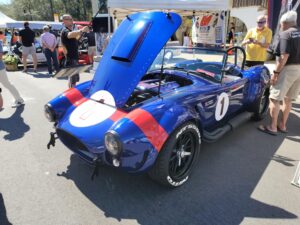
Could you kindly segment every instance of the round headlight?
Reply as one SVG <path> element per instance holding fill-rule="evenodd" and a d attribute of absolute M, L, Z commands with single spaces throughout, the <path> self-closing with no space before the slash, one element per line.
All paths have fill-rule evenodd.
<path fill-rule="evenodd" d="M 105 135 L 105 145 L 107 149 L 111 155 L 116 156 L 121 153 L 121 143 L 120 141 L 117 133 L 113 131 L 108 131 Z"/>
<path fill-rule="evenodd" d="M 44 111 L 45 115 L 47 119 L 51 122 L 54 122 L 55 120 L 55 113 L 51 106 L 52 105 L 47 104 L 46 106 L 45 104 Z"/>

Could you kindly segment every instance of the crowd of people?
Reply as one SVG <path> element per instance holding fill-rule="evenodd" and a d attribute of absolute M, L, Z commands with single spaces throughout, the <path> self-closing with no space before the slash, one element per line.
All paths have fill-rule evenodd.
<path fill-rule="evenodd" d="M 280 20 L 281 31 L 278 44 L 276 47 L 275 52 L 277 56 L 275 68 L 271 75 L 270 102 L 269 110 L 271 121 L 270 125 L 263 125 L 259 126 L 259 130 L 272 135 L 277 135 L 278 131 L 284 133 L 288 132 L 286 124 L 292 107 L 292 100 L 296 99 L 300 92 L 300 29 L 297 25 L 297 13 L 294 11 L 289 11 L 282 16 Z M 282 112 L 282 117 L 279 119 L 280 108 Z"/>
<path fill-rule="evenodd" d="M 63 28 L 59 37 L 51 28 L 51 25 L 45 25 L 40 40 L 47 63 L 48 71 L 49 75 L 53 75 L 53 66 L 56 73 L 61 69 L 58 62 L 58 50 L 59 40 L 60 40 L 65 58 L 65 64 L 61 67 L 70 67 L 78 65 L 79 56 L 78 55 L 80 40 L 86 37 L 88 44 L 88 50 L 89 61 L 91 64 L 96 53 L 96 45 L 95 36 L 92 27 L 84 26 L 80 28 L 73 24 L 73 19 L 71 15 L 67 14 L 62 16 L 63 22 Z M 19 43 L 22 47 L 22 53 L 23 73 L 28 73 L 27 62 L 28 55 L 31 55 L 33 60 L 33 72 L 37 72 L 37 57 L 35 45 L 36 34 L 30 27 L 29 22 L 24 22 L 24 28 L 18 32 L 14 31 L 11 37 L 10 44 L 12 45 Z M 2 59 L 3 53 L 3 43 L 6 43 L 6 35 L 0 30 L 0 82 L 13 96 L 15 100 L 12 107 L 17 107 L 25 103 L 20 94 L 13 84 L 9 81 L 4 63 Z M 79 80 L 79 74 L 76 74 L 69 77 L 69 82 L 68 87 L 74 87 Z M 3 98 L 1 94 L 1 88 L 0 90 L 0 110 L 3 110 Z"/>
<path fill-rule="evenodd" d="M 259 130 L 265 133 L 276 136 L 278 132 L 287 133 L 287 122 L 292 106 L 292 100 L 295 100 L 298 96 L 300 92 L 300 29 L 297 25 L 297 13 L 294 11 L 288 11 L 287 13 L 283 14 L 280 20 L 280 25 L 281 29 L 275 49 L 273 51 L 276 56 L 276 60 L 275 69 L 271 72 L 270 87 L 270 93 L 269 97 L 270 101 L 269 108 L 270 124 L 266 125 L 263 124 L 258 127 Z M 267 52 L 272 40 L 272 32 L 266 25 L 267 20 L 265 16 L 259 16 L 257 19 L 257 27 L 250 29 L 247 33 L 242 43 L 246 53 L 246 61 L 245 65 L 249 67 L 259 65 L 264 65 L 267 58 Z M 234 42 L 234 35 L 230 34 L 230 43 Z M 280 117 L 279 119 L 280 111 L 283 111 Z M 231 32 L 233 32 L 231 27 Z"/>
<path fill-rule="evenodd" d="M 270 125 L 262 125 L 257 128 L 261 131 L 273 135 L 277 135 L 278 131 L 283 132 L 287 132 L 287 122 L 291 108 L 291 103 L 293 99 L 297 98 L 300 92 L 300 30 L 297 26 L 297 13 L 294 11 L 289 11 L 282 16 L 280 20 L 281 30 L 278 43 L 275 50 L 277 57 L 275 69 L 271 74 L 270 103 L 269 109 L 271 121 Z M 79 40 L 85 35 L 88 40 L 88 52 L 91 63 L 96 50 L 95 35 L 90 27 L 84 26 L 79 29 L 73 23 L 72 15 L 66 14 L 62 17 L 64 26 L 60 36 L 64 54 L 66 58 L 65 66 L 73 67 L 78 64 L 78 56 Z M 259 16 L 257 19 L 257 27 L 249 29 L 242 43 L 246 53 L 246 66 L 250 67 L 264 64 L 267 58 L 267 50 L 272 40 L 272 32 L 266 25 L 267 20 L 265 16 Z M 53 65 L 57 73 L 60 69 L 57 59 L 57 46 L 58 48 L 57 36 L 51 30 L 51 26 L 44 25 L 41 37 L 41 42 L 47 62 L 49 75 L 53 75 Z M 35 33 L 31 30 L 28 22 L 24 22 L 24 28 L 19 32 L 18 37 L 23 49 L 22 55 L 24 68 L 23 72 L 27 72 L 27 58 L 31 53 L 35 72 L 37 68 L 36 54 L 34 45 Z M 15 87 L 8 80 L 4 64 L 0 59 L 0 81 L 2 85 L 10 91 L 15 100 L 14 107 L 24 104 L 24 101 Z M 69 77 L 68 87 L 74 87 L 79 80 L 79 73 Z M 235 28 L 232 22 L 229 34 L 230 34 L 229 41 L 232 46 L 234 45 L 234 36 Z M 183 46 L 189 46 L 191 42 L 187 33 L 185 33 L 183 41 Z M 0 32 L 0 58 L 3 54 L 2 43 L 4 40 L 3 33 Z M 3 100 L 0 93 L 0 109 L 2 108 Z M 282 116 L 279 121 L 278 117 L 281 108 Z"/>

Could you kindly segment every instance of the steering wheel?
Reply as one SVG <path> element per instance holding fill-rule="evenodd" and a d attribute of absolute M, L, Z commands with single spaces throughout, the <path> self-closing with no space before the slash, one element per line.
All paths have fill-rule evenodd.
<path fill-rule="evenodd" d="M 237 76 L 241 76 L 241 71 L 240 73 L 239 67 L 238 67 L 234 65 L 227 65 L 224 70 L 225 74 L 228 75 Z"/>
<path fill-rule="evenodd" d="M 221 74 L 221 68 L 215 65 L 206 65 L 202 67 L 201 68 L 201 69 L 206 70 L 213 73 L 217 74 Z"/>

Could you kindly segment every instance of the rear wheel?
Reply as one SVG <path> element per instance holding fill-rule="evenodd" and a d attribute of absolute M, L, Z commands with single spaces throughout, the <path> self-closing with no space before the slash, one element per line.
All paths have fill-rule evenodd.
<path fill-rule="evenodd" d="M 188 122 L 181 126 L 173 132 L 165 144 L 160 153 L 153 167 L 149 172 L 150 177 L 156 181 L 164 185 L 171 187 L 177 187 L 185 183 L 188 179 L 194 165 L 199 155 L 200 150 L 201 138 L 199 130 L 197 126 L 193 122 Z"/>
<path fill-rule="evenodd" d="M 253 105 L 253 109 L 252 109 L 254 113 L 253 118 L 254 120 L 258 121 L 263 119 L 267 115 L 269 104 L 269 88 L 265 88 L 263 91 L 261 96 L 257 99 Z"/>

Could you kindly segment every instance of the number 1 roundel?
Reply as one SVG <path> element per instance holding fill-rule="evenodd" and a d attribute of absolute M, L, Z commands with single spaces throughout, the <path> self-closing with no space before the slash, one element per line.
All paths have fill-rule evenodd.
<path fill-rule="evenodd" d="M 219 121 L 225 116 L 228 110 L 229 104 L 229 97 L 227 93 L 224 92 L 220 94 L 218 98 L 216 107 L 215 116 L 216 120 Z"/>

